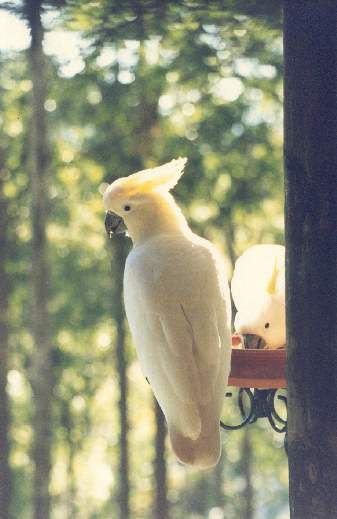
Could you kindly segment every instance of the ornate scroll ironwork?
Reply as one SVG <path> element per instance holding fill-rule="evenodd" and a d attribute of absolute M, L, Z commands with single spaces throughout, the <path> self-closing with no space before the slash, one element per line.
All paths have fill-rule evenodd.
<path fill-rule="evenodd" d="M 239 388 L 237 404 L 239 409 L 242 420 L 236 424 L 226 424 L 222 421 L 220 421 L 220 426 L 225 430 L 238 430 L 249 424 L 255 423 L 260 418 L 267 418 L 273 430 L 279 433 L 287 433 L 287 420 L 281 416 L 276 410 L 275 403 L 276 399 L 284 404 L 285 410 L 287 409 L 287 400 L 286 396 L 277 394 L 280 389 L 263 389 Z M 233 393 L 227 391 L 226 396 L 228 398 L 233 398 Z M 285 448 L 287 439 L 285 436 Z"/>

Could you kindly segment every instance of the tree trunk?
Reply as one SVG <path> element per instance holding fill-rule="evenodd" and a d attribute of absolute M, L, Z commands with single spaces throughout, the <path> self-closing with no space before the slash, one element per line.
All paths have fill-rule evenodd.
<path fill-rule="evenodd" d="M 227 252 L 232 268 L 233 270 L 234 268 L 235 262 L 237 257 L 235 253 L 234 240 L 234 229 L 232 223 L 230 210 L 224 217 L 222 224 L 223 226 Z"/>
<path fill-rule="evenodd" d="M 241 466 L 242 474 L 245 482 L 245 486 L 243 492 L 243 510 L 242 517 L 245 519 L 254 519 L 254 491 L 252 481 L 252 449 L 250 437 L 250 432 L 248 427 L 243 430 L 242 449 L 242 462 Z"/>
<path fill-rule="evenodd" d="M 138 125 L 137 140 L 135 144 L 135 148 L 139 159 L 140 167 L 145 168 L 145 162 L 146 158 L 153 156 L 153 138 L 150 138 L 159 122 L 158 104 L 149 99 L 146 87 L 147 78 L 142 76 L 142 70 L 146 69 L 145 46 L 144 40 L 140 41 L 139 56 L 139 69 L 140 73 L 139 80 L 143 87 L 140 94 L 138 112 Z M 156 424 L 155 440 L 154 475 L 155 479 L 154 514 L 154 519 L 169 519 L 169 503 L 167 495 L 167 470 L 165 450 L 165 441 L 167 432 L 166 425 L 166 421 L 160 407 L 154 397 L 155 426 Z M 142 28 L 140 24 L 140 31 L 139 35 L 142 36 Z M 161 92 L 158 89 L 157 96 L 159 97 Z"/>
<path fill-rule="evenodd" d="M 8 398 L 6 389 L 7 383 L 7 375 L 8 353 L 9 348 L 8 339 L 8 300 L 9 296 L 7 275 L 6 268 L 6 260 L 8 256 L 8 223 L 7 202 L 3 191 L 5 173 L 4 154 L 0 148 L 0 259 L 1 257 L 0 266 L 0 519 L 9 519 L 10 492 L 11 488 L 10 479 L 9 458 L 9 442 L 8 438 L 9 422 L 9 409 Z"/>
<path fill-rule="evenodd" d="M 155 486 L 156 490 L 155 495 L 155 504 L 154 519 L 169 519 L 169 504 L 167 498 L 167 472 L 165 450 L 165 442 L 167 431 L 165 417 L 160 407 L 155 399 L 154 401 L 156 429 L 155 444 L 155 457 L 154 464 Z"/>
<path fill-rule="evenodd" d="M 285 86 L 285 104 L 286 236 L 287 328 L 288 424 L 290 488 L 290 510 L 292 519 L 332 519 L 337 517 L 337 257 L 337 71 L 337 6 L 335 0 L 306 1 L 286 0 L 284 8 Z"/>
<path fill-rule="evenodd" d="M 224 467 L 226 459 L 225 452 L 225 447 L 223 447 L 219 461 L 212 471 L 211 474 L 212 482 L 211 480 L 212 488 L 212 501 L 213 505 L 211 506 L 223 508 L 225 512 L 225 506 L 224 483 Z"/>
<path fill-rule="evenodd" d="M 76 451 L 80 449 L 80 445 L 73 440 L 73 431 L 74 425 L 71 413 L 69 402 L 62 402 L 61 422 L 65 432 L 67 451 L 67 491 L 65 497 L 67 512 L 66 514 L 68 519 L 77 519 L 76 493 L 75 459 Z"/>
<path fill-rule="evenodd" d="M 113 242 L 112 269 L 114 276 L 114 293 L 113 316 L 115 321 L 117 334 L 116 335 L 116 366 L 118 375 L 120 392 L 118 405 L 120 426 L 119 441 L 120 452 L 119 463 L 119 486 L 118 491 L 119 519 L 128 519 L 130 515 L 129 498 L 130 491 L 129 476 L 128 430 L 129 432 L 127 399 L 128 393 L 127 366 L 127 361 L 125 349 L 126 345 L 126 339 L 124 323 L 123 288 L 123 283 L 124 267 L 126 256 L 126 245 L 122 237 L 117 237 Z"/>
<path fill-rule="evenodd" d="M 77 519 L 78 513 L 77 515 L 76 494 L 77 494 L 76 489 L 75 459 L 75 458 L 78 447 L 80 446 L 74 442 L 72 438 L 72 432 L 69 428 L 67 431 L 68 443 L 68 498 L 67 502 L 68 508 L 68 519 Z"/>
<path fill-rule="evenodd" d="M 35 407 L 33 421 L 34 436 L 33 443 L 33 461 L 35 466 L 34 477 L 34 492 L 33 503 L 35 519 L 48 519 L 50 515 L 50 499 L 49 488 L 51 465 L 51 444 L 52 440 L 51 413 L 53 383 L 48 308 L 48 289 L 49 279 L 47 255 L 46 225 L 47 213 L 47 153 L 46 120 L 44 106 L 46 95 L 46 83 L 45 62 L 42 45 L 44 33 L 41 21 L 41 0 L 26 0 L 26 11 L 31 33 L 31 45 L 29 54 L 31 74 L 33 86 L 32 91 L 32 111 L 30 131 L 30 169 L 32 205 L 31 209 L 32 223 L 32 330 L 34 342 L 34 352 L 32 360 L 32 385 Z"/>

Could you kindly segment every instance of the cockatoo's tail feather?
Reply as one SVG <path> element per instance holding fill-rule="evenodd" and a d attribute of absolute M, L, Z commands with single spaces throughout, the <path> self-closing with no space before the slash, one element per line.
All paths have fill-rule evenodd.
<path fill-rule="evenodd" d="M 221 453 L 219 424 L 215 420 L 211 421 L 207 420 L 207 410 L 204 418 L 202 421 L 203 425 L 208 429 L 206 435 L 203 430 L 199 436 L 195 441 L 183 436 L 179 431 L 171 430 L 169 427 L 169 432 L 173 448 L 178 458 L 184 463 L 203 469 L 208 469 L 217 464 Z"/>

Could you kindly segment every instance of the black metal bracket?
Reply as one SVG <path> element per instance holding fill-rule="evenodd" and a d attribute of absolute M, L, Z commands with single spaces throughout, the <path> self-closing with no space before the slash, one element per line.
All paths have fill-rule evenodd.
<path fill-rule="evenodd" d="M 287 400 L 286 396 L 277 394 L 279 390 L 275 389 L 240 388 L 238 394 L 238 400 L 237 402 L 242 420 L 237 424 L 229 425 L 220 420 L 220 425 L 222 429 L 231 431 L 240 429 L 247 425 L 254 423 L 260 418 L 267 418 L 273 430 L 279 433 L 285 433 L 285 448 L 287 451 L 287 420 L 281 417 L 276 410 L 275 405 L 275 401 L 276 399 L 284 404 L 286 411 L 287 409 Z M 233 393 L 228 391 L 225 396 L 228 398 L 233 398 Z M 244 398 L 246 396 L 248 401 L 248 405 L 244 403 Z"/>

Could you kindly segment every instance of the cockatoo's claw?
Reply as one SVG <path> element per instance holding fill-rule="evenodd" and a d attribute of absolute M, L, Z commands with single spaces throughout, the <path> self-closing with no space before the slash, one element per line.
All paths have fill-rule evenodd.
<path fill-rule="evenodd" d="M 111 239 L 114 234 L 124 234 L 127 230 L 123 220 L 121 217 L 111 211 L 107 211 L 106 213 L 105 222 L 105 227 L 109 238 Z"/>

